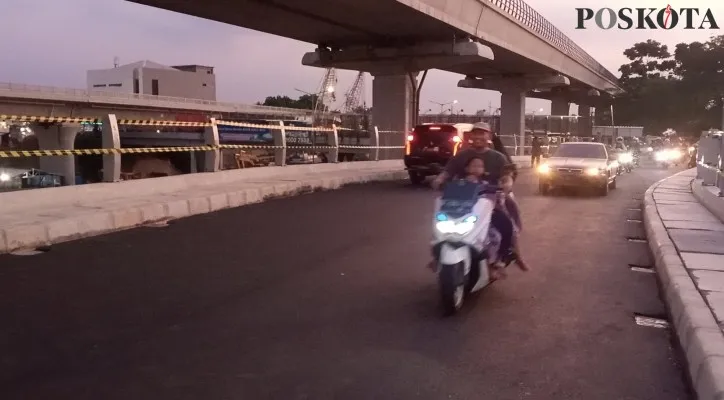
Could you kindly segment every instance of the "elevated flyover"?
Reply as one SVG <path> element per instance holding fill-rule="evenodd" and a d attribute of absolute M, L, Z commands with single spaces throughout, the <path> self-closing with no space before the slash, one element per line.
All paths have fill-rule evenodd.
<path fill-rule="evenodd" d="M 408 131 L 413 120 L 412 106 L 419 97 L 418 82 L 414 78 L 419 71 L 436 68 L 461 74 L 466 77 L 458 85 L 462 87 L 502 91 L 501 129 L 507 134 L 522 134 L 524 102 L 526 96 L 552 99 L 554 112 L 568 114 L 569 105 L 574 100 L 583 106 L 608 104 L 613 94 L 620 90 L 616 77 L 522 0 L 323 0 L 309 1 L 287 0 L 242 0 L 231 2 L 212 0 L 203 3 L 189 0 L 126 0 L 132 2 L 222 22 L 318 45 L 317 51 L 304 55 L 303 65 L 368 71 L 375 76 L 373 99 L 376 124 L 382 129 Z"/>

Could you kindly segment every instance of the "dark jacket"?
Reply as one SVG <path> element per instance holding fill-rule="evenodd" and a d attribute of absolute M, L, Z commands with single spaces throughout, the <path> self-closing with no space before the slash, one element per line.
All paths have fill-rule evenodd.
<path fill-rule="evenodd" d="M 507 151 L 500 138 L 496 133 L 492 138 L 493 149 L 503 154 L 505 157 L 509 165 L 516 166 L 512 158 Z M 518 174 L 516 168 L 514 168 L 513 177 L 514 180 L 517 179 Z"/>

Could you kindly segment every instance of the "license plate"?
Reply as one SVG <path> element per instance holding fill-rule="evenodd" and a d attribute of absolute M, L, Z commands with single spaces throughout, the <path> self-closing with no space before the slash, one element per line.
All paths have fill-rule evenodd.
<path fill-rule="evenodd" d="M 434 147 L 430 148 L 427 148 L 427 151 L 432 152 L 439 152 L 439 147 Z"/>

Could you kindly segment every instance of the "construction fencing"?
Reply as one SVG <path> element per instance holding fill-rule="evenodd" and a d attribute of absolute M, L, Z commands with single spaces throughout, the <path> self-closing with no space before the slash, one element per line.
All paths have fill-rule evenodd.
<path fill-rule="evenodd" d="M 298 121 L 263 121 L 259 123 L 244 121 L 211 120 L 207 122 L 116 119 L 111 115 L 102 119 L 75 117 L 44 117 L 0 115 L 0 120 L 27 126 L 5 133 L 0 132 L 0 181 L 7 182 L 21 176 L 59 174 L 59 171 L 47 171 L 49 163 L 41 160 L 74 157 L 77 166 L 93 163 L 96 178 L 85 179 L 90 182 L 102 180 L 104 157 L 123 156 L 121 179 L 135 179 L 214 170 L 329 162 L 395 159 L 403 158 L 405 132 L 382 131 L 374 127 L 367 131 L 336 126 L 312 127 Z M 23 133 L 18 130 L 46 129 L 54 124 L 90 124 L 93 145 L 71 146 L 64 148 L 39 148 L 40 140 L 29 140 L 35 133 Z M 148 138 L 143 145 L 122 145 L 125 139 L 143 131 Z M 182 146 L 164 145 L 170 139 L 179 141 L 182 136 L 190 144 Z M 58 186 L 62 180 L 53 178 L 51 186 Z M 178 168 L 179 155 L 186 167 Z M 129 165 L 128 160 L 142 160 Z M 29 165 L 26 160 L 35 158 Z M 144 168 L 134 168 L 143 163 Z"/>

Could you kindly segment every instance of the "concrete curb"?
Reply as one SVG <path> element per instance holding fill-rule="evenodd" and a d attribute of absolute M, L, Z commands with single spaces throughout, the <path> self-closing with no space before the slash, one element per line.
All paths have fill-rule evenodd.
<path fill-rule="evenodd" d="M 653 196 L 653 191 L 670 177 L 653 184 L 645 193 L 643 215 L 648 242 L 655 260 L 655 264 L 660 285 L 680 347 L 684 351 L 691 382 L 699 400 L 724 400 L 724 336 L 711 311 L 687 270 L 659 215 Z"/>
<path fill-rule="evenodd" d="M 724 197 L 720 197 L 710 192 L 707 187 L 702 186 L 700 180 L 695 180 L 698 182 L 692 184 L 692 192 L 693 194 L 699 202 L 721 221 L 724 222 Z"/>
<path fill-rule="evenodd" d="M 33 248 L 94 236 L 136 227 L 153 222 L 177 219 L 261 202 L 274 198 L 294 196 L 319 190 L 334 190 L 349 184 L 407 179 L 407 171 L 361 171 L 357 176 L 311 179 L 272 184 L 268 186 L 234 190 L 232 185 L 229 192 L 207 194 L 188 198 L 174 198 L 166 195 L 167 200 L 156 203 L 138 204 L 111 210 L 104 210 L 81 215 L 70 218 L 56 220 L 43 224 L 19 225 L 0 230 L 0 254 L 7 253 L 20 249 Z"/>

